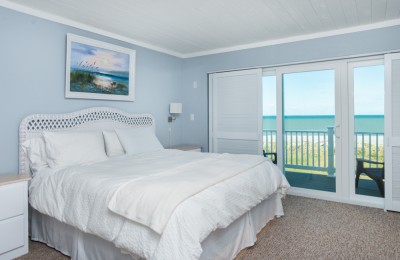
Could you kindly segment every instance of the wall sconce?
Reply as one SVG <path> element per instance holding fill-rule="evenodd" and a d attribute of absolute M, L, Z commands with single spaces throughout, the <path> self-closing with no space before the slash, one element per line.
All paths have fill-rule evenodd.
<path fill-rule="evenodd" d="M 170 107 L 169 111 L 170 115 L 168 118 L 168 122 L 171 122 L 176 119 L 176 117 L 172 115 L 174 114 L 178 114 L 182 113 L 182 103 L 170 103 Z"/>

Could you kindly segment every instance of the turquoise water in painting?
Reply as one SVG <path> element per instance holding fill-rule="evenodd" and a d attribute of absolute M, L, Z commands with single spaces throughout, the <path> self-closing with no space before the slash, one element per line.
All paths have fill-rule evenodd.
<path fill-rule="evenodd" d="M 121 72 L 117 72 L 113 74 L 110 73 L 94 72 L 82 70 L 72 70 L 70 78 L 70 91 L 73 92 L 96 93 L 103 94 L 122 95 L 129 96 L 129 80 L 128 75 L 125 75 Z"/>
<path fill-rule="evenodd" d="M 284 126 L 286 131 L 304 130 L 315 131 L 327 131 L 327 127 L 331 127 L 335 126 L 335 117 L 332 115 L 308 115 L 306 116 L 285 116 L 284 121 Z M 355 132 L 365 132 L 380 133 L 384 133 L 384 115 L 355 115 Z M 263 129 L 276 130 L 276 116 L 263 116 Z"/>

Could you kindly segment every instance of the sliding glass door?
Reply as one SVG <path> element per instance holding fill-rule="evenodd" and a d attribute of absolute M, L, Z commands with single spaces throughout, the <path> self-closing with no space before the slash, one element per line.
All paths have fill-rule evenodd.
<path fill-rule="evenodd" d="M 350 178 L 351 188 L 351 194 L 380 198 L 384 197 L 384 112 L 384 69 L 383 60 L 372 60 L 368 61 L 354 62 L 349 63 L 348 75 L 349 73 L 350 109 L 351 116 L 350 125 L 350 135 L 353 139 L 350 146 L 350 162 L 353 167 L 353 173 Z"/>
<path fill-rule="evenodd" d="M 278 159 L 277 146 L 277 119 L 276 84 L 276 76 L 274 70 L 264 70 L 263 73 L 262 83 L 263 97 L 263 121 L 262 125 L 263 129 L 263 154 L 267 157 L 271 159 L 276 164 Z"/>
<path fill-rule="evenodd" d="M 342 60 L 299 65 L 210 74 L 210 151 L 217 152 L 261 154 L 272 159 L 284 173 L 292 187 L 291 194 L 345 201 L 365 205 L 383 207 L 384 197 L 389 198 L 388 194 L 400 204 L 400 192 L 396 193 L 396 189 L 384 189 L 390 181 L 384 171 L 387 167 L 391 167 L 390 158 L 384 158 L 384 154 L 390 154 L 391 146 L 399 154 L 400 138 L 395 137 L 396 143 L 383 145 L 393 133 L 389 133 L 387 124 L 390 114 L 384 115 L 384 111 L 397 110 L 385 104 L 389 98 L 385 93 L 384 70 L 383 57 L 370 57 L 361 59 Z M 400 57 L 395 56 L 394 65 L 400 64 Z M 400 174 L 393 173 L 399 180 L 396 187 L 400 187 Z M 392 78 L 397 75 L 394 66 Z M 398 96 L 393 87 L 394 96 Z"/>
<path fill-rule="evenodd" d="M 339 126 L 336 122 L 335 96 L 337 84 L 336 79 L 336 69 L 327 67 L 326 69 L 303 69 L 292 71 L 283 72 L 281 75 L 282 79 L 283 117 L 283 155 L 284 159 L 283 168 L 286 176 L 290 184 L 294 187 L 331 192 L 336 192 L 336 181 L 335 130 L 335 126 Z"/>

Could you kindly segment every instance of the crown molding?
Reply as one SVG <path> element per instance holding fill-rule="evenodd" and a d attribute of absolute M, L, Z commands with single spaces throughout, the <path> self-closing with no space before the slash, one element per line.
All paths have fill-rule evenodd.
<path fill-rule="evenodd" d="M 191 58 L 209 55 L 236 51 L 269 46 L 282 44 L 301 41 L 321 38 L 346 34 L 371 30 L 400 25 L 400 19 L 394 19 L 387 21 L 376 23 L 364 25 L 345 28 L 341 29 L 322 32 L 304 35 L 289 37 L 280 39 L 263 41 L 249 44 L 238 45 L 230 47 L 204 51 L 191 53 L 187 54 L 183 54 L 183 58 Z"/>
<path fill-rule="evenodd" d="M 183 58 L 183 54 L 173 51 L 157 46 L 143 42 L 127 37 L 114 33 L 92 26 L 78 22 L 59 16 L 28 7 L 8 1 L 4 0 L 0 0 L 0 7 L 2 7 L 30 15 L 57 23 L 62 24 L 93 33 L 108 37 L 125 42 L 129 43 L 152 50 L 174 56 L 179 58 Z"/>

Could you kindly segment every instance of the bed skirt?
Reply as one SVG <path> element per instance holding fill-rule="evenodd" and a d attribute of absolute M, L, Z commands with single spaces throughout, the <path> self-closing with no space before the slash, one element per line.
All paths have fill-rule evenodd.
<path fill-rule="evenodd" d="M 123 260 L 140 259 L 140 257 L 134 255 L 130 255 L 118 248 L 112 243 L 94 235 L 85 233 L 72 226 L 60 222 L 52 217 L 42 214 L 35 210 L 32 210 L 31 227 L 31 239 L 37 241 L 45 243 L 73 259 L 85 260 L 94 259 L 119 259 Z M 279 195 L 274 194 L 243 215 L 224 229 L 218 229 L 212 232 L 202 243 L 203 252 L 200 259 L 232 259 L 244 248 L 254 245 L 256 238 L 256 234 L 271 220 L 276 216 L 283 216 L 283 209 L 281 200 Z"/>

